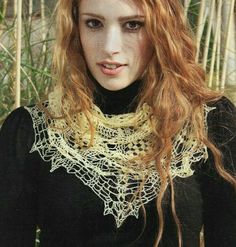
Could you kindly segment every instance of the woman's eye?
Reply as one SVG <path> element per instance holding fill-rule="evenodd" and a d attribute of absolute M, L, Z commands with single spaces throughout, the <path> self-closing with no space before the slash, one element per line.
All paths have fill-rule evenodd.
<path fill-rule="evenodd" d="M 102 23 L 98 20 L 94 19 L 89 19 L 91 20 L 88 20 L 85 22 L 87 27 L 91 28 L 92 29 L 97 29 L 101 27 L 102 27 Z"/>
<path fill-rule="evenodd" d="M 126 27 L 124 28 L 132 31 L 136 31 L 140 29 L 144 24 L 143 22 L 139 21 L 130 21 L 126 23 L 125 23 L 124 27 Z"/>

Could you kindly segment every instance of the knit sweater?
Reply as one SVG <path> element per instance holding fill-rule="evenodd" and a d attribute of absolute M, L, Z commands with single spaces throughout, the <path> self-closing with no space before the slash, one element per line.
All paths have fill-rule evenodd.
<path fill-rule="evenodd" d="M 91 189 L 73 174 L 67 173 L 63 166 L 50 173 L 51 160 L 45 161 L 37 151 L 30 152 L 35 139 L 35 132 L 32 119 L 29 113 L 23 106 L 12 112 L 5 121 L 0 132 L 0 247 L 31 247 L 35 245 L 36 227 L 40 228 L 40 247 L 152 247 L 158 231 L 158 218 L 155 198 L 145 205 L 146 213 L 146 223 L 144 228 L 144 217 L 141 210 L 138 218 L 129 216 L 118 229 L 113 218 L 112 214 L 104 215 L 104 203 Z M 212 153 L 208 149 L 208 157 L 206 161 L 201 160 L 193 166 L 194 174 L 186 178 L 174 177 L 176 212 L 181 224 L 184 247 L 199 247 L 201 229 L 204 225 L 205 247 L 236 247 L 236 195 L 232 186 L 217 174 Z M 227 98 L 224 97 L 210 105 L 215 108 L 210 111 L 207 117 L 208 134 L 211 141 L 215 143 L 223 155 L 223 164 L 230 173 L 236 173 L 236 109 Z M 114 92 L 104 89 L 97 85 L 97 92 L 95 96 L 95 102 L 105 114 L 121 114 L 134 111 L 135 107 L 134 99 L 140 88 L 140 80 L 123 89 Z M 164 231 L 160 247 L 178 247 L 178 240 L 176 226 L 172 215 L 170 201 L 170 189 L 168 185 L 163 201 Z"/>

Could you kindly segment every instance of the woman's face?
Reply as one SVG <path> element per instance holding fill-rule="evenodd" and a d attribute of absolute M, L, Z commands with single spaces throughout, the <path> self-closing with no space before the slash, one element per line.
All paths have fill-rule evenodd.
<path fill-rule="evenodd" d="M 79 7 L 79 29 L 82 47 L 83 49 L 87 65 L 90 71 L 99 84 L 105 88 L 113 91 L 125 88 L 141 76 L 151 58 L 153 50 L 144 27 L 144 21 L 145 17 L 143 12 L 137 5 L 134 0 L 81 0 Z"/>

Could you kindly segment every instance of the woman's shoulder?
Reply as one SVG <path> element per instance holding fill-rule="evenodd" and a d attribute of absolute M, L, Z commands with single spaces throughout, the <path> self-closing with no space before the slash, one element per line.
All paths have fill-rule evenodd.
<path fill-rule="evenodd" d="M 41 119 L 44 115 L 45 111 L 44 110 L 44 106 L 46 109 L 47 105 L 47 103 L 46 101 L 42 103 L 42 107 L 41 108 L 39 104 L 34 104 L 23 106 L 21 106 L 11 111 L 7 116 L 2 125 L 2 128 L 6 128 L 5 127 L 10 125 L 14 125 L 18 126 L 18 127 L 22 125 L 27 126 L 33 126 L 34 124 L 34 120 Z"/>
<path fill-rule="evenodd" d="M 13 128 L 15 127 L 16 129 L 24 127 L 25 128 L 31 126 L 32 126 L 32 119 L 28 111 L 25 106 L 20 106 L 9 113 L 9 114 L 4 121 L 1 129 L 9 128 Z M 28 107 L 32 107 L 35 105 L 30 105 L 32 106 L 28 106 Z"/>
<path fill-rule="evenodd" d="M 31 104 L 33 105 L 21 106 L 19 107 L 10 112 L 9 114 L 4 121 L 0 129 L 0 137 L 5 139 L 9 137 L 14 138 L 18 137 L 18 139 L 32 142 L 34 140 L 35 134 L 35 128 L 38 124 L 44 117 L 44 111 L 37 105 L 39 104 Z"/>
<path fill-rule="evenodd" d="M 13 110 L 6 118 L 2 125 L 0 132 L 0 145 L 1 149 L 0 154 L 2 164 L 3 163 L 9 163 L 8 156 L 11 160 L 15 159 L 15 161 L 18 165 L 19 162 L 23 163 L 33 144 L 35 139 L 34 134 L 33 122 L 31 117 L 29 113 L 25 108 L 26 107 L 21 106 Z M 5 160 L 7 162 L 4 162 L 4 158 Z"/>
<path fill-rule="evenodd" d="M 213 141 L 219 145 L 221 145 L 225 144 L 231 140 L 236 137 L 236 109 L 235 105 L 226 97 L 224 96 L 219 99 L 213 102 L 207 104 L 210 108 L 211 109 L 208 115 L 207 121 L 208 123 L 208 129 L 209 135 Z"/>
<path fill-rule="evenodd" d="M 221 97 L 221 98 L 215 101 L 211 102 L 210 101 L 207 105 L 210 107 L 216 108 L 215 109 L 215 111 L 212 111 L 213 116 L 214 115 L 218 115 L 221 116 L 223 114 L 229 114 L 233 115 L 236 114 L 236 108 L 234 104 L 228 98 L 224 96 Z"/>

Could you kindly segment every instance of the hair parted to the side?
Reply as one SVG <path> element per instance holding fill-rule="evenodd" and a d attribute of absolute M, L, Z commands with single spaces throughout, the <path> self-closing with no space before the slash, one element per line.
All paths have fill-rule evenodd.
<path fill-rule="evenodd" d="M 143 9 L 145 16 L 145 27 L 151 43 L 154 49 L 154 54 L 144 74 L 143 83 L 144 83 L 142 92 L 139 96 L 139 107 L 145 102 L 152 106 L 153 113 L 151 120 L 155 144 L 153 150 L 145 158 L 145 162 L 156 161 L 156 167 L 161 179 L 161 189 L 156 203 L 159 219 L 159 229 L 154 246 L 157 247 L 161 240 L 164 227 L 164 218 L 162 210 L 162 200 L 168 184 L 170 184 L 171 192 L 171 203 L 172 213 L 175 221 L 179 241 L 178 246 L 182 247 L 181 224 L 177 216 L 175 208 L 175 204 L 174 185 L 169 170 L 172 146 L 172 139 L 183 126 L 187 122 L 191 125 L 195 135 L 198 140 L 206 145 L 213 153 L 217 170 L 221 176 L 236 187 L 236 182 L 234 177 L 225 171 L 223 167 L 220 152 L 208 138 L 204 126 L 204 115 L 203 104 L 215 100 L 221 96 L 205 87 L 205 71 L 195 62 L 196 48 L 191 31 L 184 15 L 183 8 L 179 0 L 140 0 L 135 2 Z M 56 31 L 56 41 L 54 55 L 54 72 L 57 84 L 63 88 L 64 95 L 62 101 L 66 99 L 70 106 L 70 112 L 62 111 L 63 115 L 70 125 L 71 116 L 81 111 L 85 113 L 91 128 L 91 140 L 93 139 L 94 127 L 90 121 L 91 113 L 91 106 L 93 102 L 93 86 L 87 73 L 86 62 L 84 58 L 79 36 L 78 25 L 78 16 L 79 0 L 58 0 L 57 4 Z M 166 167 L 160 166 L 160 160 L 166 156 Z"/>

